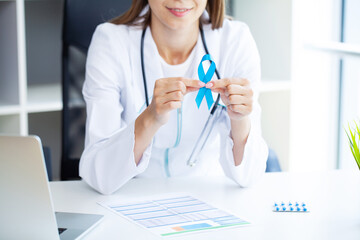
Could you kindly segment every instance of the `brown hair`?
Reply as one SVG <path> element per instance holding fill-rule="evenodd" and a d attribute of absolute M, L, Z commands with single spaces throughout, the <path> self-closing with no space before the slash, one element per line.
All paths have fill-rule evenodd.
<path fill-rule="evenodd" d="M 130 26 L 140 26 L 144 27 L 144 28 L 150 24 L 150 11 L 141 16 L 139 16 L 141 12 L 148 3 L 148 0 L 133 0 L 130 9 L 122 15 L 121 15 L 111 20 L 110 19 L 110 23 L 117 24 L 117 25 L 122 24 Z M 225 15 L 225 0 L 208 0 L 206 8 L 208 12 L 209 16 L 209 23 L 211 23 L 213 29 L 217 29 L 222 27 L 223 22 Z"/>

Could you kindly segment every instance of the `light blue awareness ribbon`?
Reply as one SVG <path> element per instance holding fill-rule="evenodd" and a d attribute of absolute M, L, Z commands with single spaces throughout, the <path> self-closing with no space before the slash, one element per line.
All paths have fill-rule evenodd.
<path fill-rule="evenodd" d="M 207 54 L 205 55 L 204 55 L 198 67 L 198 72 L 199 80 L 205 83 L 205 84 L 211 81 L 213 75 L 214 75 L 216 67 L 215 63 L 211 55 Z M 199 89 L 198 94 L 195 100 L 198 108 L 199 108 L 204 97 L 205 96 L 207 103 L 209 111 L 214 102 L 211 91 L 210 89 L 203 87 Z M 211 65 L 205 75 L 204 70 L 202 63 L 207 60 L 211 62 Z"/>

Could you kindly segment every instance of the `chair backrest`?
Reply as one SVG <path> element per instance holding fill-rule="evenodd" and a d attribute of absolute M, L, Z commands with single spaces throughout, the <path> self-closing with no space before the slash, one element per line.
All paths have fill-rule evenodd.
<path fill-rule="evenodd" d="M 61 171 L 61 180 L 79 179 L 78 167 L 80 157 L 84 148 L 86 113 L 85 103 L 82 94 L 82 88 L 85 77 L 85 67 L 87 52 L 93 33 L 97 25 L 122 14 L 131 6 L 131 0 L 65 0 L 64 3 L 62 61 L 62 94 L 63 100 L 62 123 L 62 148 Z"/>

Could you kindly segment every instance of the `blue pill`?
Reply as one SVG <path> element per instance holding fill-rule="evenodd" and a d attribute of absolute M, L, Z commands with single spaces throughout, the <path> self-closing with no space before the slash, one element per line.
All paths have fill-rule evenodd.
<path fill-rule="evenodd" d="M 307 208 L 303 208 L 303 211 L 306 212 L 307 210 Z"/>
<path fill-rule="evenodd" d="M 290 210 L 293 211 L 295 209 L 292 207 L 290 207 Z"/>
<path fill-rule="evenodd" d="M 285 211 L 286 209 L 286 207 L 283 207 L 282 210 Z"/>
<path fill-rule="evenodd" d="M 298 206 L 297 209 L 297 211 L 300 211 L 301 210 Z"/>

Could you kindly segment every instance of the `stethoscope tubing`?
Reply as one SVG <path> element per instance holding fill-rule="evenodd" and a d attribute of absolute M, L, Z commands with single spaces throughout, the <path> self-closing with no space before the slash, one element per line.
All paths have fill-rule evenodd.
<path fill-rule="evenodd" d="M 145 99 L 147 107 L 149 106 L 149 101 L 147 88 L 147 84 L 144 63 L 144 40 L 146 31 L 146 27 L 145 27 L 142 33 L 141 40 L 141 44 L 140 48 L 141 52 L 141 64 L 143 79 L 144 91 L 145 95 Z"/>
<path fill-rule="evenodd" d="M 212 129 L 215 123 L 215 121 L 210 121 L 214 118 L 214 114 L 219 104 L 220 98 L 220 94 L 218 94 L 217 98 L 210 112 L 210 114 L 201 132 L 200 136 L 197 140 L 194 147 L 189 159 L 187 162 L 187 165 L 193 167 L 196 163 L 197 159 L 195 157 L 193 160 L 193 156 L 196 152 L 197 146 L 199 145 L 201 138 L 205 133 L 207 129 L 210 122 L 212 122 L 211 126 L 211 130 Z M 141 64 L 143 79 L 144 91 L 145 95 L 145 99 L 147 107 L 149 106 L 149 101 L 147 88 L 147 84 L 145 71 L 144 56 L 144 40 L 147 27 L 145 27 L 142 32 L 141 39 L 140 53 L 141 57 Z M 204 49 L 207 55 L 208 54 L 209 54 L 202 26 L 201 25 L 199 29 L 200 31 L 201 37 Z M 201 146 L 200 150 L 198 151 L 200 152 L 204 146 L 206 142 L 206 140 L 209 136 L 210 135 L 210 131 L 208 131 L 207 135 Z M 218 79 L 221 79 L 219 72 L 215 68 L 215 73 Z"/>

